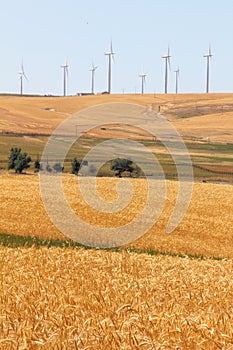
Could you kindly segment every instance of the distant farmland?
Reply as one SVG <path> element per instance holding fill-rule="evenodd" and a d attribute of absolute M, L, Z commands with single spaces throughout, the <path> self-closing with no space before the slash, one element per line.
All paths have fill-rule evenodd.
<path fill-rule="evenodd" d="M 196 94 L 179 95 L 116 95 L 82 96 L 62 98 L 54 97 L 34 97 L 0 96 L 0 169 L 6 169 L 8 156 L 10 147 L 20 147 L 31 155 L 33 162 L 40 158 L 49 136 L 57 125 L 73 113 L 97 104 L 113 102 L 134 103 L 141 104 L 156 112 L 160 112 L 170 120 L 183 137 L 189 150 L 194 166 L 194 175 L 196 180 L 232 182 L 233 174 L 233 161 L 232 157 L 233 149 L 233 123 L 232 94 Z M 65 171 L 69 172 L 71 168 L 71 161 L 75 155 L 80 161 L 87 151 L 99 142 L 112 137 L 122 137 L 131 138 L 141 142 L 154 152 L 164 170 L 167 179 L 177 179 L 175 166 L 169 154 L 160 142 L 152 140 L 150 136 L 143 131 L 131 127 L 127 130 L 120 125 L 110 125 L 103 128 L 99 127 L 88 134 L 83 135 L 70 151 L 65 162 Z M 109 165 L 104 167 L 99 175 L 106 176 L 111 176 Z"/>

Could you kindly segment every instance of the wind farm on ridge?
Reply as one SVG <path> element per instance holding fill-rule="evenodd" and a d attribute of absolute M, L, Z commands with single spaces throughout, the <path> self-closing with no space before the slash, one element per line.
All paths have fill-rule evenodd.
<path fill-rule="evenodd" d="M 113 50 L 113 44 L 111 39 L 110 44 L 110 49 L 103 54 L 107 57 L 107 86 L 106 90 L 98 93 L 103 93 L 112 94 L 112 63 L 116 63 L 114 57 L 116 53 Z M 165 61 L 164 72 L 164 94 L 168 94 L 169 73 L 171 73 L 171 59 L 170 48 L 168 45 L 167 53 L 161 57 Z M 210 44 L 208 54 L 202 55 L 206 60 L 207 64 L 206 69 L 206 84 L 205 93 L 210 93 L 210 59 L 213 57 Z M 68 70 L 69 66 L 67 60 L 65 64 L 61 66 L 63 72 L 62 76 L 63 82 L 62 84 L 63 88 L 63 96 L 67 96 L 68 92 Z M 92 65 L 90 69 L 91 75 L 91 84 L 89 92 L 78 92 L 77 94 L 81 95 L 85 94 L 95 94 L 95 75 L 97 67 L 92 61 Z M 29 81 L 25 72 L 22 59 L 21 70 L 19 73 L 20 77 L 20 95 L 24 95 L 23 86 L 23 80 Z M 174 70 L 175 76 L 175 90 L 169 93 L 179 93 L 180 77 L 180 68 L 178 67 Z M 143 94 L 146 92 L 146 78 L 149 74 L 143 72 L 138 75 L 141 81 L 140 93 Z M 136 93 L 136 87 L 135 90 Z"/>

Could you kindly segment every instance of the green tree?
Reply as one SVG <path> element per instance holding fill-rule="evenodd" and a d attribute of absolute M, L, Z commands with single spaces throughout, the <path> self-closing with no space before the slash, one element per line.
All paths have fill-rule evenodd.
<path fill-rule="evenodd" d="M 22 173 L 24 169 L 26 169 L 30 167 L 31 157 L 26 154 L 28 153 L 22 153 L 21 148 L 20 148 L 14 147 L 16 148 L 11 148 L 8 163 L 8 169 L 14 169 L 16 173 L 22 174 L 20 173 Z"/>
<path fill-rule="evenodd" d="M 33 171 L 38 172 L 40 171 L 38 170 L 42 170 L 42 166 L 39 161 L 40 160 L 36 160 L 34 164 L 34 168 L 35 170 Z"/>
<path fill-rule="evenodd" d="M 15 169 L 15 163 L 18 157 L 21 152 L 21 148 L 11 148 L 10 153 L 10 155 L 8 159 L 8 170 L 13 169 Z"/>
<path fill-rule="evenodd" d="M 81 167 L 81 162 L 78 161 L 76 157 L 72 160 L 71 166 L 72 164 L 72 174 L 73 174 L 77 175 Z"/>
<path fill-rule="evenodd" d="M 132 161 L 128 159 L 124 158 L 116 158 L 118 159 L 114 159 L 111 164 L 111 170 L 116 171 L 115 176 L 122 177 L 122 173 L 125 172 L 129 172 L 131 177 L 135 169 L 133 165 L 134 165 Z"/>

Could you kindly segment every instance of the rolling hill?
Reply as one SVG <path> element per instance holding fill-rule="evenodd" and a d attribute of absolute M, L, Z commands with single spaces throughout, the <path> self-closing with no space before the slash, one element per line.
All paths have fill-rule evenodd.
<path fill-rule="evenodd" d="M 224 142 L 233 143 L 233 94 L 185 94 L 169 95 L 159 94 L 145 95 L 134 94 L 130 95 L 105 95 L 83 96 L 59 97 L 42 97 L 18 96 L 4 95 L 0 96 L 0 133 L 46 134 L 50 134 L 59 124 L 69 116 L 85 108 L 99 104 L 116 102 L 127 103 L 133 103 L 146 106 L 151 110 L 161 113 L 170 120 L 185 140 L 191 140 L 209 142 Z M 95 136 L 103 137 L 103 132 L 99 130 L 95 132 Z M 116 135 L 120 136 L 119 127 Z M 135 137 L 133 130 L 132 137 Z"/>

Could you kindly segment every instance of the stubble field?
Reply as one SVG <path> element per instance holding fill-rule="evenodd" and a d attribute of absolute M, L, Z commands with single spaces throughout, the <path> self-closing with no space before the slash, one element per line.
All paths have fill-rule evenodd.
<path fill-rule="evenodd" d="M 227 142 L 232 143 L 233 127 L 232 123 L 233 109 L 233 94 L 179 94 L 175 95 L 153 94 L 150 95 L 132 94 L 130 95 L 105 95 L 83 96 L 57 97 L 0 96 L 0 132 L 23 134 L 50 135 L 55 128 L 65 119 L 69 116 L 86 108 L 107 103 L 129 103 L 142 105 L 147 107 L 154 112 L 159 112 L 166 116 L 174 125 L 184 139 L 190 139 L 214 142 Z M 103 136 L 103 132 L 100 128 L 91 136 Z M 112 135 L 121 137 L 118 127 L 117 133 Z M 121 128 L 122 135 L 124 135 L 125 127 Z M 132 137 L 136 137 L 133 131 L 132 129 Z M 129 130 L 126 136 L 130 136 Z"/>

